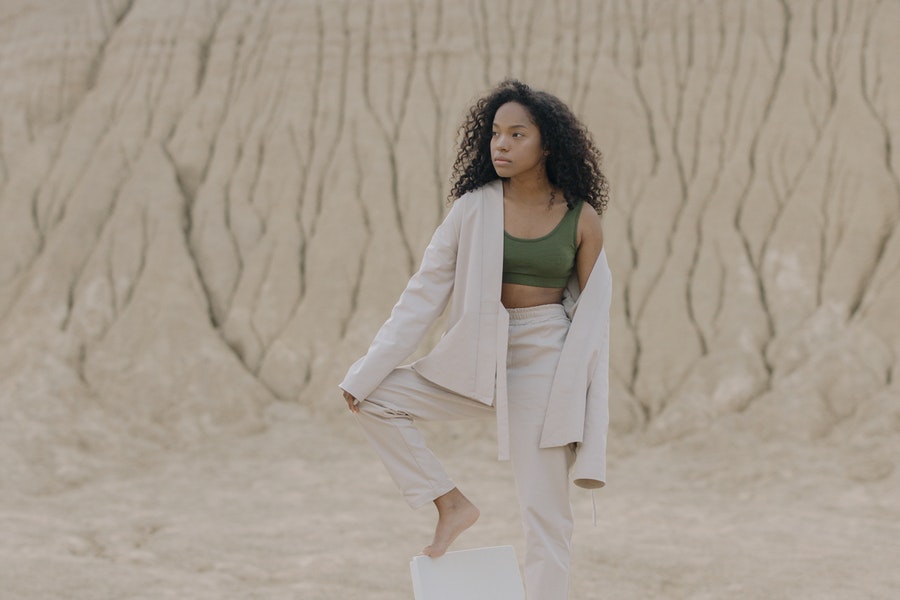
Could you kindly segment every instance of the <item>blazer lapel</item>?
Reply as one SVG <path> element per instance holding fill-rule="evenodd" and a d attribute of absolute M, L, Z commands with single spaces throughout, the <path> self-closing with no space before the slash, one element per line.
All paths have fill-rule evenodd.
<path fill-rule="evenodd" d="M 483 250 L 482 280 L 483 302 L 500 303 L 502 280 L 503 250 L 503 205 L 502 180 L 498 179 L 482 187 L 482 198 L 484 214 L 483 227 Z"/>
<path fill-rule="evenodd" d="M 503 256 L 503 237 L 504 225 L 502 180 L 498 179 L 482 187 L 483 233 L 482 282 L 482 313 L 496 315 L 494 342 L 496 346 L 496 363 L 494 372 L 495 384 L 494 404 L 496 412 L 498 451 L 498 460 L 509 460 L 509 423 L 508 414 L 506 370 L 508 339 L 509 315 L 501 303 Z M 490 330 L 479 332 L 483 336 L 491 336 Z"/>

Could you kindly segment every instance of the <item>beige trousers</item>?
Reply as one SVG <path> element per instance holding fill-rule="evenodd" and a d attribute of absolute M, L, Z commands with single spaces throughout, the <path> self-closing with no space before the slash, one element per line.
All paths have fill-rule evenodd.
<path fill-rule="evenodd" d="M 569 497 L 568 471 L 574 458 L 569 446 L 541 449 L 539 445 L 552 379 L 570 323 L 561 305 L 553 304 L 521 309 L 509 309 L 510 317 L 507 368 L 511 460 L 525 536 L 525 585 L 528 600 L 563 600 L 567 598 L 573 521 Z M 414 422 L 418 420 L 456 420 L 494 415 L 494 408 L 440 387 L 421 377 L 408 365 L 393 370 L 372 394 L 360 404 L 358 420 L 396 483 L 412 507 L 417 509 L 454 488 L 455 484 L 425 443 Z"/>

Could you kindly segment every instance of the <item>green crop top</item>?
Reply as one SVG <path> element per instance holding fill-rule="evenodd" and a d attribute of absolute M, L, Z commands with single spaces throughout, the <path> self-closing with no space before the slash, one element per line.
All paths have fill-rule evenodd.
<path fill-rule="evenodd" d="M 574 208 L 569 210 L 551 232 L 538 238 L 519 238 L 512 236 L 504 231 L 503 282 L 550 288 L 564 288 L 575 267 L 575 259 L 577 248 L 577 226 L 583 202 L 578 202 Z"/>

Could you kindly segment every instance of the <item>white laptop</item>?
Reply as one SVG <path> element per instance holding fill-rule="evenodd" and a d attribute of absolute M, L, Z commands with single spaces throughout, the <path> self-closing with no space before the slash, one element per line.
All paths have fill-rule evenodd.
<path fill-rule="evenodd" d="M 412 558 L 410 565 L 415 600 L 525 600 L 524 591 L 513 546 L 501 546 L 449 552 L 436 559 L 422 555 Z"/>

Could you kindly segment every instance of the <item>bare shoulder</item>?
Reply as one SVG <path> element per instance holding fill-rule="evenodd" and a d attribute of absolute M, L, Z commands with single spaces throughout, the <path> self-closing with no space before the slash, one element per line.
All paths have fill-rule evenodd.
<path fill-rule="evenodd" d="M 582 207 L 578 225 L 578 247 L 576 253 L 576 268 L 580 287 L 583 291 L 597 259 L 602 252 L 603 244 L 603 236 L 600 217 L 589 203 Z"/>
<path fill-rule="evenodd" d="M 584 203 L 579 217 L 578 230 L 578 243 L 579 247 L 586 244 L 589 248 L 595 248 L 598 254 L 603 245 L 603 238 L 602 223 L 600 217 L 590 204 Z"/>

